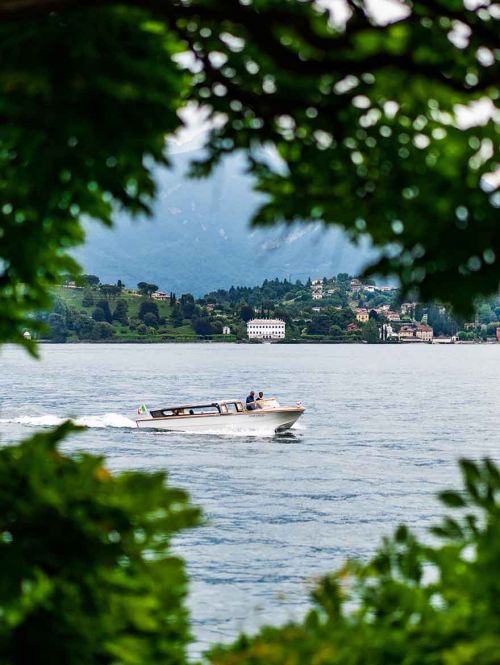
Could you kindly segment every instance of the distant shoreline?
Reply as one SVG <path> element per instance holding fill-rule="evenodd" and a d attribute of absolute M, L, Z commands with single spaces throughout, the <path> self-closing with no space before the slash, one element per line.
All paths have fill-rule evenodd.
<path fill-rule="evenodd" d="M 448 346 L 463 345 L 467 346 L 476 345 L 498 345 L 498 342 L 492 341 L 461 341 L 451 342 L 437 341 L 429 342 L 425 341 L 421 342 L 380 342 L 371 344 L 365 341 L 325 340 L 283 340 L 264 343 L 245 340 L 232 341 L 196 339 L 188 340 L 145 340 L 107 339 L 105 340 L 74 340 L 63 342 L 57 342 L 50 340 L 36 340 L 38 344 L 55 345 L 74 345 L 89 344 L 98 345 L 113 344 L 118 345 L 123 344 L 146 345 L 156 344 L 156 345 L 179 344 L 208 344 L 217 345 L 224 344 L 254 346 L 262 346 L 263 344 L 284 345 L 361 345 L 378 346 L 382 345 L 387 346 Z"/>

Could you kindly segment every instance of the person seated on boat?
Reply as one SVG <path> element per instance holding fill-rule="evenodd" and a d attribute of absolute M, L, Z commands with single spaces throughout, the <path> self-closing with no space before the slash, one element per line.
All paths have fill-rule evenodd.
<path fill-rule="evenodd" d="M 256 399 L 256 407 L 259 408 L 265 408 L 260 404 L 258 404 L 258 402 L 263 400 L 264 398 L 264 394 L 261 390 L 258 394 L 258 396 Z"/>
<path fill-rule="evenodd" d="M 192 409 L 190 409 L 189 412 L 190 415 L 194 415 L 194 410 Z"/>
<path fill-rule="evenodd" d="M 249 410 L 255 410 L 257 407 L 255 401 L 255 391 L 251 390 L 249 394 L 246 399 L 246 409 Z"/>

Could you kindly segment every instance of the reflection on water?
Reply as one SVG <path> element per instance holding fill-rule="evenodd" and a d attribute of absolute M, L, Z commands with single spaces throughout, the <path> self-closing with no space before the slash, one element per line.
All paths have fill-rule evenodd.
<path fill-rule="evenodd" d="M 456 458 L 463 455 L 500 457 L 499 393 L 500 346 L 353 346 L 209 345 L 45 345 L 42 363 L 35 363 L 19 350 L 5 348 L 0 355 L 0 430 L 3 442 L 11 441 L 71 416 L 90 428 L 67 442 L 67 450 L 83 449 L 107 456 L 111 469 L 168 470 L 173 482 L 189 490 L 195 502 L 203 506 L 208 524 L 178 538 L 175 547 L 187 560 L 192 577 L 190 600 L 199 649 L 211 642 L 231 639 L 239 630 L 252 630 L 263 622 L 280 622 L 301 615 L 308 606 L 308 592 L 317 576 L 339 565 L 348 556 L 368 556 L 382 536 L 403 520 L 421 532 L 442 513 L 434 493 L 457 481 Z M 295 430 L 270 437 L 198 435 L 137 430 L 133 423 L 139 403 L 151 406 L 219 398 L 243 398 L 251 388 L 276 395 L 284 405 L 302 401 L 307 410 Z"/>

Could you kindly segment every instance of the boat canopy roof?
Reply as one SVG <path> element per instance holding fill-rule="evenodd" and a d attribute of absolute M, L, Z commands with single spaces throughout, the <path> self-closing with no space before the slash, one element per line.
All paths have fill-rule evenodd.
<path fill-rule="evenodd" d="M 176 405 L 164 407 L 163 411 L 164 410 L 178 410 L 207 408 L 212 407 L 217 407 L 221 405 L 238 403 L 242 404 L 242 399 L 227 399 L 225 400 L 220 400 L 212 402 L 192 403 L 190 404 Z"/>
<path fill-rule="evenodd" d="M 223 405 L 232 404 L 243 404 L 243 400 L 239 399 L 226 399 L 222 400 L 218 400 L 213 402 L 207 402 L 192 404 L 175 405 L 164 407 L 163 410 L 183 410 L 188 409 L 216 407 Z M 268 403 L 274 402 L 275 404 L 279 403 L 275 397 L 269 397 L 267 398 L 263 398 L 261 401 Z"/>

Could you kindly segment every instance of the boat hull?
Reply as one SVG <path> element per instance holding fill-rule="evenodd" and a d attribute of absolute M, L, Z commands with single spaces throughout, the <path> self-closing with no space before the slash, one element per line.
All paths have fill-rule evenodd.
<path fill-rule="evenodd" d="M 261 435 L 267 435 L 290 429 L 302 414 L 304 409 L 300 407 L 289 407 L 291 408 L 248 411 L 237 413 L 156 418 L 152 417 L 137 419 L 137 428 L 179 432 L 197 432 Z"/>

